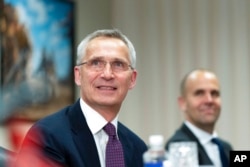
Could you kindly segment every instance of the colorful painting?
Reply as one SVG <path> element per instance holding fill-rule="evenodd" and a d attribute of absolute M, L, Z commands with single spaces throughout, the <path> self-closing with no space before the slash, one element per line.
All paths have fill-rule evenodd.
<path fill-rule="evenodd" d="M 74 84 L 73 75 L 74 53 L 74 2 L 67 0 L 0 0 L 1 5 L 0 14 L 0 34 L 1 82 L 1 102 L 2 110 L 0 114 L 2 121 L 11 116 L 32 120 L 37 120 L 73 102 L 74 96 Z"/>

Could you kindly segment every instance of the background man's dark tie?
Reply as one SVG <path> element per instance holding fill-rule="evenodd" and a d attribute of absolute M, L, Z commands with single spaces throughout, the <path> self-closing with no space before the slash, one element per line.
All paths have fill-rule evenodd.
<path fill-rule="evenodd" d="M 214 143 L 218 146 L 220 155 L 221 162 L 223 167 L 229 167 L 229 159 L 227 157 L 221 142 L 219 139 L 215 138 L 213 138 L 212 141 Z"/>
<path fill-rule="evenodd" d="M 123 152 L 122 145 L 118 139 L 116 133 L 116 131 L 115 126 L 110 123 L 109 123 L 105 125 L 103 129 L 108 134 L 109 138 L 106 148 L 106 167 L 125 167 L 124 157 Z"/>

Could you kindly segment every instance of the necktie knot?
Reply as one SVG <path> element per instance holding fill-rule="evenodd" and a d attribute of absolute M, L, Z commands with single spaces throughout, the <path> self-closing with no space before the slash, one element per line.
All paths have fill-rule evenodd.
<path fill-rule="evenodd" d="M 109 136 L 113 136 L 111 137 L 116 136 L 116 131 L 115 126 L 111 123 L 110 122 L 106 124 L 103 129 L 104 129 L 104 130 L 108 135 Z"/>
<path fill-rule="evenodd" d="M 221 142 L 218 140 L 220 139 L 214 138 L 213 137 L 211 141 L 215 144 L 219 146 L 220 145 L 221 147 Z"/>

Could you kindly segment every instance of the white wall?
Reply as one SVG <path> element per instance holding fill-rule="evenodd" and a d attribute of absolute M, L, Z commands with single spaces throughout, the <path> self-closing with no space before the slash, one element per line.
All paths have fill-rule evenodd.
<path fill-rule="evenodd" d="M 182 116 L 177 106 L 177 98 L 179 90 L 179 83 L 184 74 L 194 68 L 201 67 L 208 68 L 217 73 L 221 81 L 222 93 L 222 114 L 217 125 L 217 130 L 220 136 L 230 141 L 233 145 L 235 149 L 250 149 L 250 132 L 247 127 L 250 127 L 250 74 L 250 21 L 249 0 L 160 0 L 156 1 L 148 0 L 131 0 L 121 1 L 113 0 L 113 24 L 129 36 L 134 43 L 137 50 L 138 56 L 137 68 L 139 72 L 138 82 L 136 88 L 132 90 L 125 104 L 120 119 L 134 130 L 147 141 L 149 135 L 155 133 L 163 134 L 167 138 L 179 127 L 182 120 Z"/>
<path fill-rule="evenodd" d="M 106 1 L 100 0 L 90 0 L 92 1 L 86 0 L 75 0 L 75 4 L 76 9 L 75 14 L 76 12 L 76 44 L 77 44 L 88 34 L 98 29 L 110 28 L 112 27 L 111 20 L 112 19 L 111 15 L 112 11 L 111 0 L 104 0 Z"/>

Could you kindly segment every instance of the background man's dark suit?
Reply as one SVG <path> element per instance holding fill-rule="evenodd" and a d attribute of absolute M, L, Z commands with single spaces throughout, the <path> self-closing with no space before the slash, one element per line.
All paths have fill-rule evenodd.
<path fill-rule="evenodd" d="M 193 141 L 197 143 L 198 149 L 198 153 L 199 165 L 211 165 L 213 164 L 206 152 L 204 148 L 201 144 L 198 139 L 184 123 L 175 133 L 167 142 L 166 147 L 167 150 L 169 148 L 169 144 L 172 142 L 183 141 Z M 227 142 L 223 140 L 220 139 L 223 145 L 224 149 L 227 154 L 228 160 L 229 158 L 229 154 L 232 149 L 231 145 Z"/>
<path fill-rule="evenodd" d="M 66 164 L 70 167 L 100 167 L 98 152 L 95 143 L 94 138 L 87 124 L 84 116 L 80 107 L 79 99 L 74 105 L 67 107 L 56 113 L 48 117 L 37 122 L 30 130 L 26 139 L 26 143 L 37 149 L 42 149 L 47 157 L 50 157 L 51 159 L 56 161 L 60 164 Z M 118 135 L 123 147 L 125 158 L 126 167 L 143 167 L 142 154 L 146 151 L 147 147 L 146 144 L 136 135 L 122 124 L 118 121 Z M 44 139 L 41 143 L 37 140 L 42 137 Z"/>

